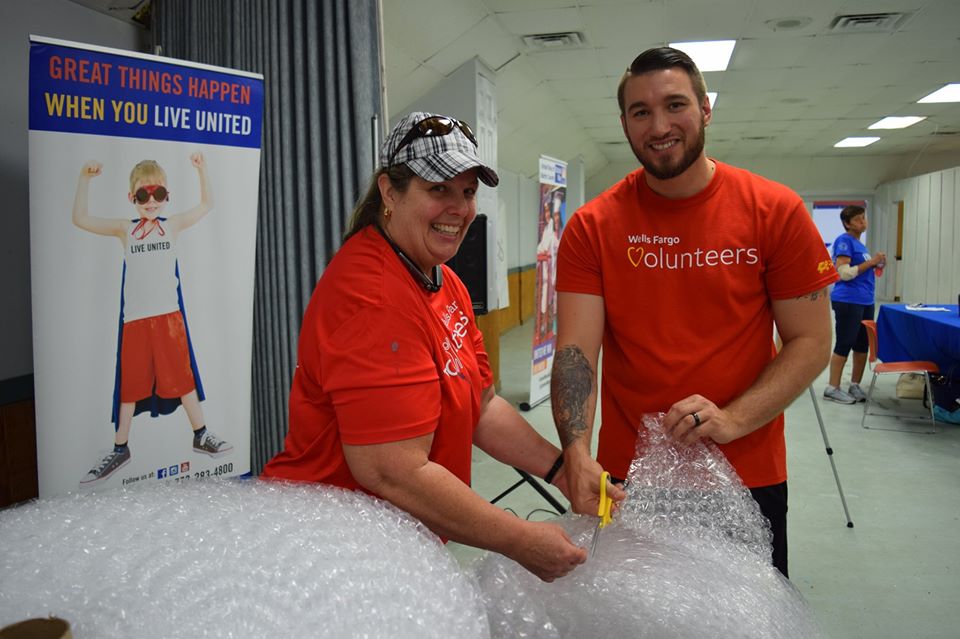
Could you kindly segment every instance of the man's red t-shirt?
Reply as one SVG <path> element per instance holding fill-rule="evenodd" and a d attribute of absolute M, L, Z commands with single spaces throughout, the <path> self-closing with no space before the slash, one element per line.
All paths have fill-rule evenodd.
<path fill-rule="evenodd" d="M 772 300 L 798 297 L 827 286 L 838 278 L 823 242 L 800 197 L 786 187 L 717 161 L 717 169 L 708 187 L 690 198 L 667 199 L 651 191 L 639 169 L 580 209 L 570 220 L 562 236 L 558 259 L 558 291 L 603 296 L 606 316 L 603 340 L 600 431 L 598 461 L 616 477 L 626 478 L 644 413 L 666 411 L 674 402 L 698 393 L 722 407 L 744 392 L 774 357 Z M 748 487 L 775 485 L 787 479 L 782 415 L 750 434 L 720 447 Z"/>
<path fill-rule="evenodd" d="M 428 457 L 470 484 L 472 436 L 479 418 L 481 390 L 492 384 L 492 376 L 466 288 L 452 270 L 443 265 L 443 284 L 439 292 L 429 293 L 416 282 L 378 231 L 369 226 L 350 238 L 335 255 L 317 285 L 304 316 L 298 348 L 298 360 L 289 401 L 290 424 L 284 447 L 262 470 L 265 477 L 326 483 L 352 489 L 361 488 L 346 464 L 342 446 L 388 443 L 433 433 L 433 445 Z"/>

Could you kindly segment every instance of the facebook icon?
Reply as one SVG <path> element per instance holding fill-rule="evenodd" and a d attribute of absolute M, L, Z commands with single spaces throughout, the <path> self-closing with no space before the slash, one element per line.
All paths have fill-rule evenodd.
<path fill-rule="evenodd" d="M 167 471 L 167 469 L 163 468 L 161 468 L 157 470 L 157 479 L 162 479 L 166 477 Z"/>

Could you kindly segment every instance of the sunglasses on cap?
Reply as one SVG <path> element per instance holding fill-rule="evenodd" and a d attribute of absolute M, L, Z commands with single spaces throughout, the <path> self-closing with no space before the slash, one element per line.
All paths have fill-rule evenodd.
<path fill-rule="evenodd" d="M 430 116 L 414 124 L 396 146 L 389 159 L 387 166 L 393 166 L 393 161 L 400 150 L 416 139 L 423 137 L 440 137 L 448 135 L 456 126 L 476 148 L 478 143 L 475 135 L 467 123 L 451 118 L 443 116 Z"/>
<path fill-rule="evenodd" d="M 134 194 L 134 198 L 137 203 L 142 205 L 147 203 L 152 196 L 157 203 L 169 200 L 169 191 L 163 185 L 146 185 L 137 189 Z"/>

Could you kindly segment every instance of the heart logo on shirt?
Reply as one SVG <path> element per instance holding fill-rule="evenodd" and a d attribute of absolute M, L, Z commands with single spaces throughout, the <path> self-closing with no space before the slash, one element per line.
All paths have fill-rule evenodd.
<path fill-rule="evenodd" d="M 628 258 L 634 267 L 638 267 L 641 261 L 642 257 L 644 253 L 644 248 L 640 247 L 630 246 L 628 249 Z"/>

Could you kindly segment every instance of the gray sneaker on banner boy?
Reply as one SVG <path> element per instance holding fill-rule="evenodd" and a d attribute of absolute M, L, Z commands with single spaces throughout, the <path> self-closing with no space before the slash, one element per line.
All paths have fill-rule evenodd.
<path fill-rule="evenodd" d="M 198 453 L 202 453 L 214 458 L 229 454 L 233 449 L 233 445 L 221 439 L 209 431 L 205 431 L 203 435 L 194 437 L 193 442 L 193 450 Z"/>
<path fill-rule="evenodd" d="M 124 446 L 122 453 L 114 449 L 105 455 L 98 465 L 91 469 L 80 482 L 80 488 L 87 488 L 107 478 L 112 474 L 130 462 L 131 456 L 129 447 Z"/>

